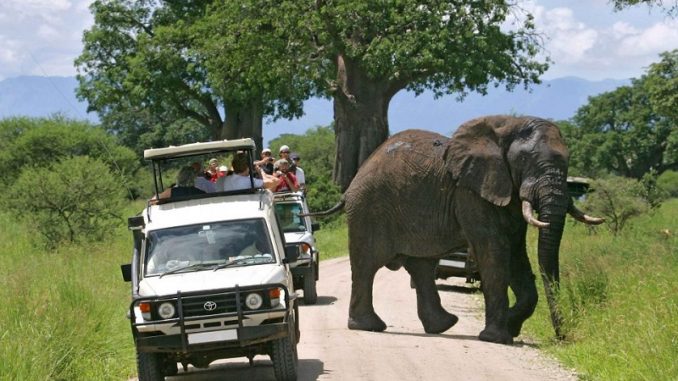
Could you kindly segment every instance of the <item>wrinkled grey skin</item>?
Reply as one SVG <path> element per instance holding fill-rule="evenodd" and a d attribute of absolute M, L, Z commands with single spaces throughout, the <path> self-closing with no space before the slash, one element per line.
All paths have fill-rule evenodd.
<path fill-rule="evenodd" d="M 530 201 L 541 221 L 551 224 L 540 230 L 538 249 L 539 262 L 557 335 L 561 337 L 560 322 L 553 295 L 559 278 L 558 262 L 559 248 L 566 212 L 571 201 L 567 193 L 568 152 L 558 128 L 552 122 L 532 117 L 493 116 L 476 119 L 463 124 L 451 138 L 427 131 L 409 130 L 394 135 L 379 147 L 361 167 L 338 205 L 325 214 L 344 208 L 347 215 L 352 282 L 348 328 L 381 332 L 387 327 L 373 309 L 373 283 L 376 271 L 385 266 L 393 270 L 403 266 L 410 273 L 416 288 L 418 315 L 427 333 L 440 333 L 453 326 L 459 319 L 443 309 L 435 284 L 434 269 L 439 258 L 449 253 L 469 247 L 475 255 L 481 274 L 486 311 L 486 326 L 479 336 L 480 340 L 509 344 L 520 332 L 523 322 L 533 314 L 537 301 L 535 279 L 526 252 L 526 223 L 521 207 L 522 200 Z M 509 308 L 508 286 L 514 292 L 517 302 Z"/>

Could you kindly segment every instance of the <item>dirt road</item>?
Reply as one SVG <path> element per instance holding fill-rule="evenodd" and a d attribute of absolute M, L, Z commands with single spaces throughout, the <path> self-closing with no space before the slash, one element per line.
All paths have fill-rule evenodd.
<path fill-rule="evenodd" d="M 403 268 L 396 272 L 383 269 L 377 274 L 374 292 L 376 310 L 389 327 L 382 333 L 351 331 L 346 328 L 350 290 L 350 261 L 347 257 L 322 262 L 320 268 L 321 279 L 318 283 L 318 305 L 300 307 L 301 339 L 298 347 L 299 357 L 299 380 L 375 380 L 467 380 L 542 381 L 547 380 L 568 381 L 577 379 L 573 373 L 561 368 L 553 361 L 542 356 L 534 345 L 520 337 L 513 346 L 496 345 L 477 341 L 477 335 L 483 327 L 482 295 L 476 289 L 464 286 L 463 280 L 437 281 L 444 307 L 459 316 L 460 320 L 455 327 L 440 335 L 426 335 L 416 315 L 416 294 L 409 286 L 409 277 Z M 254 367 L 250 367 L 246 359 L 233 359 L 215 364 L 207 370 L 193 369 L 167 379 L 179 381 L 236 380 L 274 380 L 272 365 L 267 356 L 256 356 Z"/>

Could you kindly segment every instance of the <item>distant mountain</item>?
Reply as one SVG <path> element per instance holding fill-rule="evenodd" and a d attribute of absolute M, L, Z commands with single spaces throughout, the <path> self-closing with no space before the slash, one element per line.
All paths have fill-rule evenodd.
<path fill-rule="evenodd" d="M 410 128 L 426 129 L 449 135 L 464 121 L 483 115 L 508 113 L 522 115 L 533 115 L 557 120 L 568 119 L 573 116 L 577 109 L 587 103 L 588 97 L 612 90 L 620 86 L 629 84 L 631 80 L 614 80 L 592 81 L 574 77 L 565 77 L 546 81 L 532 87 L 531 92 L 520 88 L 508 93 L 503 87 L 489 89 L 487 96 L 471 94 L 460 104 L 452 95 L 435 100 L 431 92 L 426 92 L 416 98 L 412 92 L 401 91 L 392 99 L 389 111 L 389 122 L 391 134 Z M 58 113 L 76 119 L 87 119 L 96 123 L 98 119 L 95 114 L 86 112 L 87 104 L 76 99 L 75 92 L 77 82 L 74 77 L 49 77 L 23 76 L 0 81 L 0 118 L 15 116 L 43 117 Z M 267 121 L 264 128 L 264 141 L 267 142 L 283 133 L 302 134 L 309 128 L 328 125 L 333 121 L 333 110 L 331 100 L 312 99 L 305 102 L 305 117 L 293 121 L 281 120 L 275 122 Z"/>

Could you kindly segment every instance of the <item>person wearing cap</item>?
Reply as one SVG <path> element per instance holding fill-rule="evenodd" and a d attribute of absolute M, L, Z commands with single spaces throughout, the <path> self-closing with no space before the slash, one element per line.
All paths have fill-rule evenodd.
<path fill-rule="evenodd" d="M 208 178 L 212 183 L 216 183 L 219 178 L 223 176 L 223 175 L 219 169 L 219 163 L 217 159 L 213 158 L 209 160 L 209 164 L 208 168 L 206 172 L 209 176 L 209 178 Z"/>
<path fill-rule="evenodd" d="M 282 145 L 280 148 L 279 153 L 280 159 L 284 159 L 288 161 L 289 165 L 289 170 L 293 173 L 295 172 L 296 166 L 290 158 L 290 149 L 288 145 Z"/>
<path fill-rule="evenodd" d="M 270 148 L 264 148 L 261 153 L 261 159 L 254 162 L 255 166 L 262 169 L 267 175 L 272 175 L 274 170 L 273 162 L 276 160 L 272 157 L 272 153 Z"/>
<path fill-rule="evenodd" d="M 292 170 L 292 166 L 290 166 L 290 171 L 294 173 L 297 179 L 298 184 L 301 191 L 305 193 L 306 189 L 305 178 L 305 174 L 302 168 L 299 167 L 300 155 L 296 153 L 291 153 L 290 158 L 294 166 L 294 171 Z"/>
<path fill-rule="evenodd" d="M 275 189 L 275 192 L 282 192 L 289 191 L 294 192 L 298 191 L 299 187 L 296 177 L 289 169 L 290 166 L 288 160 L 281 158 L 275 162 L 275 175 L 280 181 Z"/>

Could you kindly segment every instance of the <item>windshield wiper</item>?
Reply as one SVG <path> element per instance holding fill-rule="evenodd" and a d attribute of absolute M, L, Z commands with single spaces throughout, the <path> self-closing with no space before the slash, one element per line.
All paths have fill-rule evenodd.
<path fill-rule="evenodd" d="M 218 264 L 214 266 L 213 271 L 233 266 L 244 264 L 249 264 L 253 263 L 253 257 L 242 257 L 240 258 L 236 258 L 229 262 Z"/>
<path fill-rule="evenodd" d="M 202 263 L 194 263 L 194 264 L 170 270 L 163 273 L 158 277 L 161 278 L 166 275 L 172 274 L 185 270 L 200 268 L 205 268 L 213 266 Z"/>

